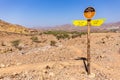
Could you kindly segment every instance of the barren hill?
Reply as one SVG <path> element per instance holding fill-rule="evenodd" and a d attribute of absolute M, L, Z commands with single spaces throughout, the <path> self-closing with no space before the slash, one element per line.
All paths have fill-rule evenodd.
<path fill-rule="evenodd" d="M 17 25 L 6 22 L 2 20 L 0 20 L 0 31 L 8 32 L 19 33 L 23 33 L 24 34 L 29 33 L 29 29 L 26 28 L 20 25 Z"/>

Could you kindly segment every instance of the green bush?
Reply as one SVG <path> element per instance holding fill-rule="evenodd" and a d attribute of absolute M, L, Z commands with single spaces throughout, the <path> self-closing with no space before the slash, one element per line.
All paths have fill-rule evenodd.
<path fill-rule="evenodd" d="M 63 39 L 68 39 L 72 38 L 81 37 L 82 35 L 86 35 L 88 33 L 84 32 L 79 32 L 75 31 L 71 32 L 63 31 L 47 31 L 43 33 L 46 34 L 50 34 L 55 36 L 58 40 Z"/>
<path fill-rule="evenodd" d="M 69 33 L 70 32 L 62 31 L 46 31 L 48 32 L 44 32 L 44 34 L 50 34 L 55 36 L 58 40 L 61 39 L 67 39 L 65 38 L 69 39 L 70 38 Z"/>
<path fill-rule="evenodd" d="M 70 38 L 69 34 L 60 34 L 56 35 L 56 37 L 58 40 L 63 39 L 69 39 Z"/>
<path fill-rule="evenodd" d="M 71 32 L 72 36 L 71 35 L 72 38 L 81 37 L 82 35 L 86 35 L 88 33 L 84 32 L 78 32 L 74 31 L 76 32 Z"/>

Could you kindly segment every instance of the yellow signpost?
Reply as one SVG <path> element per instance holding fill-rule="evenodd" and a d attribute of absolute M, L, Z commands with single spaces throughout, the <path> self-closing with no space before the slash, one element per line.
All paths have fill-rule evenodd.
<path fill-rule="evenodd" d="M 104 23 L 105 19 L 101 19 L 93 20 L 92 19 L 96 13 L 94 8 L 93 7 L 89 7 L 85 9 L 84 14 L 85 18 L 87 18 L 87 20 L 77 20 L 73 21 L 73 25 L 75 26 L 79 26 L 82 27 L 87 26 L 87 68 L 88 72 L 87 70 L 89 76 L 91 73 L 90 68 L 90 64 L 91 60 L 90 62 L 91 59 L 90 54 L 90 27 L 93 26 L 97 26 L 95 27 L 100 26 Z"/>
<path fill-rule="evenodd" d="M 102 18 L 102 19 L 91 20 L 90 24 L 92 25 L 90 26 L 98 27 L 102 25 L 106 19 Z M 74 26 L 78 26 L 83 27 L 88 25 L 87 22 L 87 20 L 77 20 L 73 21 Z"/>

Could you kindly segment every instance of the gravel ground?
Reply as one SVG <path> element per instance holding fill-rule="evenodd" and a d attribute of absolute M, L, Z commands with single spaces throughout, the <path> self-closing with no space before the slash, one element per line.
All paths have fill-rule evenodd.
<path fill-rule="evenodd" d="M 26 42 L 27 46 L 23 45 L 24 49 L 20 50 L 17 50 L 9 52 L 2 54 L 0 54 L 0 80 L 119 80 L 120 78 L 120 66 L 119 62 L 120 56 L 120 33 L 92 33 L 91 36 L 91 75 L 88 76 L 85 68 L 84 61 L 86 64 L 86 60 L 82 60 L 81 58 L 86 58 L 86 35 L 85 35 L 80 38 L 76 38 L 68 40 L 57 41 L 58 40 L 56 40 L 54 36 L 45 36 L 44 40 L 45 39 L 49 39 L 44 43 L 32 43 L 31 45 L 31 40 L 27 40 L 31 37 L 27 36 L 19 36 L 15 38 L 15 35 L 4 36 L 0 41 L 6 40 L 7 44 L 10 45 L 10 42 L 7 42 L 13 40 L 10 37 L 18 39 L 20 38 L 25 45 Z M 50 46 L 49 42 L 51 41 L 49 40 L 54 40 L 58 42 L 56 45 L 58 46 Z M 2 48 L 6 48 L 9 46 L 0 46 Z M 10 47 L 14 50 L 16 48 L 12 47 Z M 39 39 L 41 39 L 40 35 L 39 37 L 38 35 Z M 49 37 L 54 37 L 52 38 Z M 8 40 L 9 37 L 10 39 Z"/>

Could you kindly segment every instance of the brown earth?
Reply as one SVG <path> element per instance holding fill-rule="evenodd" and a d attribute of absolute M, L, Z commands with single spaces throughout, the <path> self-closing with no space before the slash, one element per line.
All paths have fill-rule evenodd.
<path fill-rule="evenodd" d="M 0 31 L 8 32 L 17 33 L 27 34 L 30 33 L 31 29 L 29 29 L 23 26 L 16 24 L 12 24 L 7 22 L 0 19 Z"/>
<path fill-rule="evenodd" d="M 0 37 L 0 64 L 0 80 L 120 80 L 120 66 L 119 62 L 120 58 L 120 33 L 92 33 L 91 36 L 91 69 L 92 75 L 88 77 L 85 66 L 86 62 L 86 48 L 87 46 L 86 35 L 72 39 L 57 40 L 53 35 L 48 35 L 44 34 L 40 35 L 34 35 L 34 36 L 38 37 L 39 42 L 35 42 L 31 40 L 31 37 L 33 37 L 33 35 L 23 35 L 10 33 L 1 32 Z M 13 46 L 11 42 L 16 40 L 20 40 L 20 43 L 18 47 Z M 50 43 L 52 41 L 57 41 L 56 46 L 51 46 Z"/>

